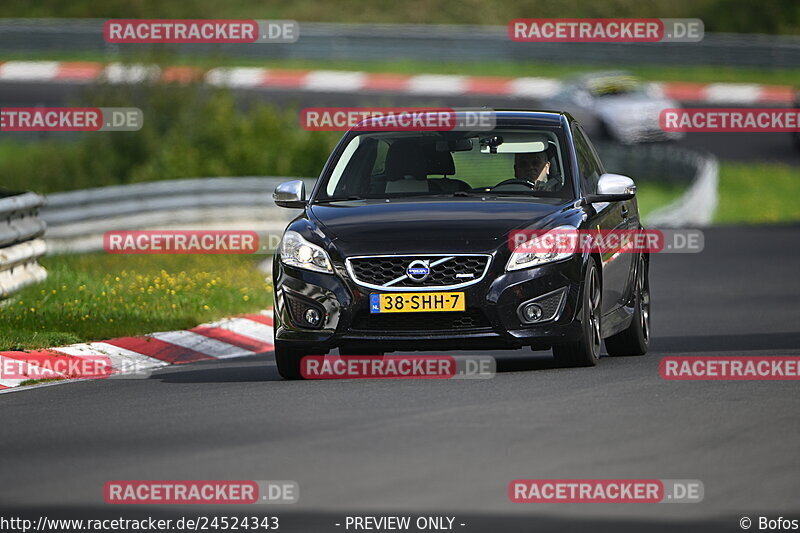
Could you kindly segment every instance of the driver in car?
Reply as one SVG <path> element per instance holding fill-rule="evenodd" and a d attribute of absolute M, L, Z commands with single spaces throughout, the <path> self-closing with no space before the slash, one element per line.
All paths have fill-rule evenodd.
<path fill-rule="evenodd" d="M 527 181 L 534 185 L 533 190 L 554 192 L 561 188 L 561 183 L 559 179 L 554 176 L 549 175 L 551 165 L 547 157 L 546 152 L 515 153 L 514 172 L 515 178 Z"/>

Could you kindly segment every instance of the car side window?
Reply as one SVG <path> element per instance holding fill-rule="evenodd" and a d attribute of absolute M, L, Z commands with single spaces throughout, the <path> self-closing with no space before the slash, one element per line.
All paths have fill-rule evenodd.
<path fill-rule="evenodd" d="M 573 125 L 573 132 L 580 176 L 581 174 L 582 185 L 587 194 L 596 194 L 599 178 L 603 171 L 602 165 L 593 147 L 579 126 Z"/>
<path fill-rule="evenodd" d="M 580 126 L 578 128 L 581 132 L 582 135 L 585 142 L 588 147 L 591 154 L 591 158 L 600 175 L 604 174 L 606 171 L 604 166 L 601 160 L 595 147 L 586 134 Z"/>
<path fill-rule="evenodd" d="M 375 160 L 370 175 L 375 176 L 383 175 L 385 172 L 385 162 L 389 148 L 389 144 L 384 140 L 378 140 Z"/>
<path fill-rule="evenodd" d="M 342 179 L 338 180 L 333 191 L 327 191 L 331 194 L 337 196 L 345 196 L 349 194 L 358 194 L 358 191 L 362 188 L 362 184 L 370 179 L 371 169 L 374 169 L 377 149 L 377 143 L 373 140 L 369 140 L 359 144 L 352 155 L 351 161 L 345 170 Z"/>

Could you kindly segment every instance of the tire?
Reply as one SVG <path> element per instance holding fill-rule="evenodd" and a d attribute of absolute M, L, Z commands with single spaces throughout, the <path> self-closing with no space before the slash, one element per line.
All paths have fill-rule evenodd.
<path fill-rule="evenodd" d="M 300 349 L 287 347 L 283 342 L 276 341 L 274 347 L 274 354 L 277 370 L 279 374 L 283 379 L 290 380 L 298 380 L 303 379 L 300 368 L 302 357 L 309 354 L 305 351 Z"/>
<path fill-rule="evenodd" d="M 582 293 L 581 318 L 583 333 L 579 340 L 554 346 L 553 351 L 556 361 L 563 366 L 574 367 L 596 366 L 600 353 L 600 346 L 602 342 L 600 330 L 600 325 L 602 305 L 602 290 L 598 268 L 594 259 L 590 258 L 586 271 Z"/>
<path fill-rule="evenodd" d="M 645 258 L 640 256 L 636 277 L 634 316 L 629 327 L 621 332 L 606 339 L 605 344 L 608 354 L 614 356 L 639 356 L 647 353 L 650 340 L 650 300 L 648 267 Z"/>

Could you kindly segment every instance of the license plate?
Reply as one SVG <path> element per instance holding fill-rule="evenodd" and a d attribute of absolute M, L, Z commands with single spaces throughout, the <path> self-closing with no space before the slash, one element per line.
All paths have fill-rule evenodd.
<path fill-rule="evenodd" d="M 465 294 L 461 292 L 422 292 L 418 293 L 412 293 L 370 294 L 370 313 L 383 313 L 436 312 L 465 311 Z"/>

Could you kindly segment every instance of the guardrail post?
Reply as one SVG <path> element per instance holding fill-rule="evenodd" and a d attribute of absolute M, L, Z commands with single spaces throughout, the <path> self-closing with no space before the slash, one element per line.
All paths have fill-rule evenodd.
<path fill-rule="evenodd" d="M 43 197 L 31 192 L 0 191 L 0 302 L 24 287 L 44 280 L 47 275 L 46 270 L 36 261 L 46 253 L 46 244 L 42 238 L 47 225 L 38 215 L 39 209 L 46 202 Z"/>

